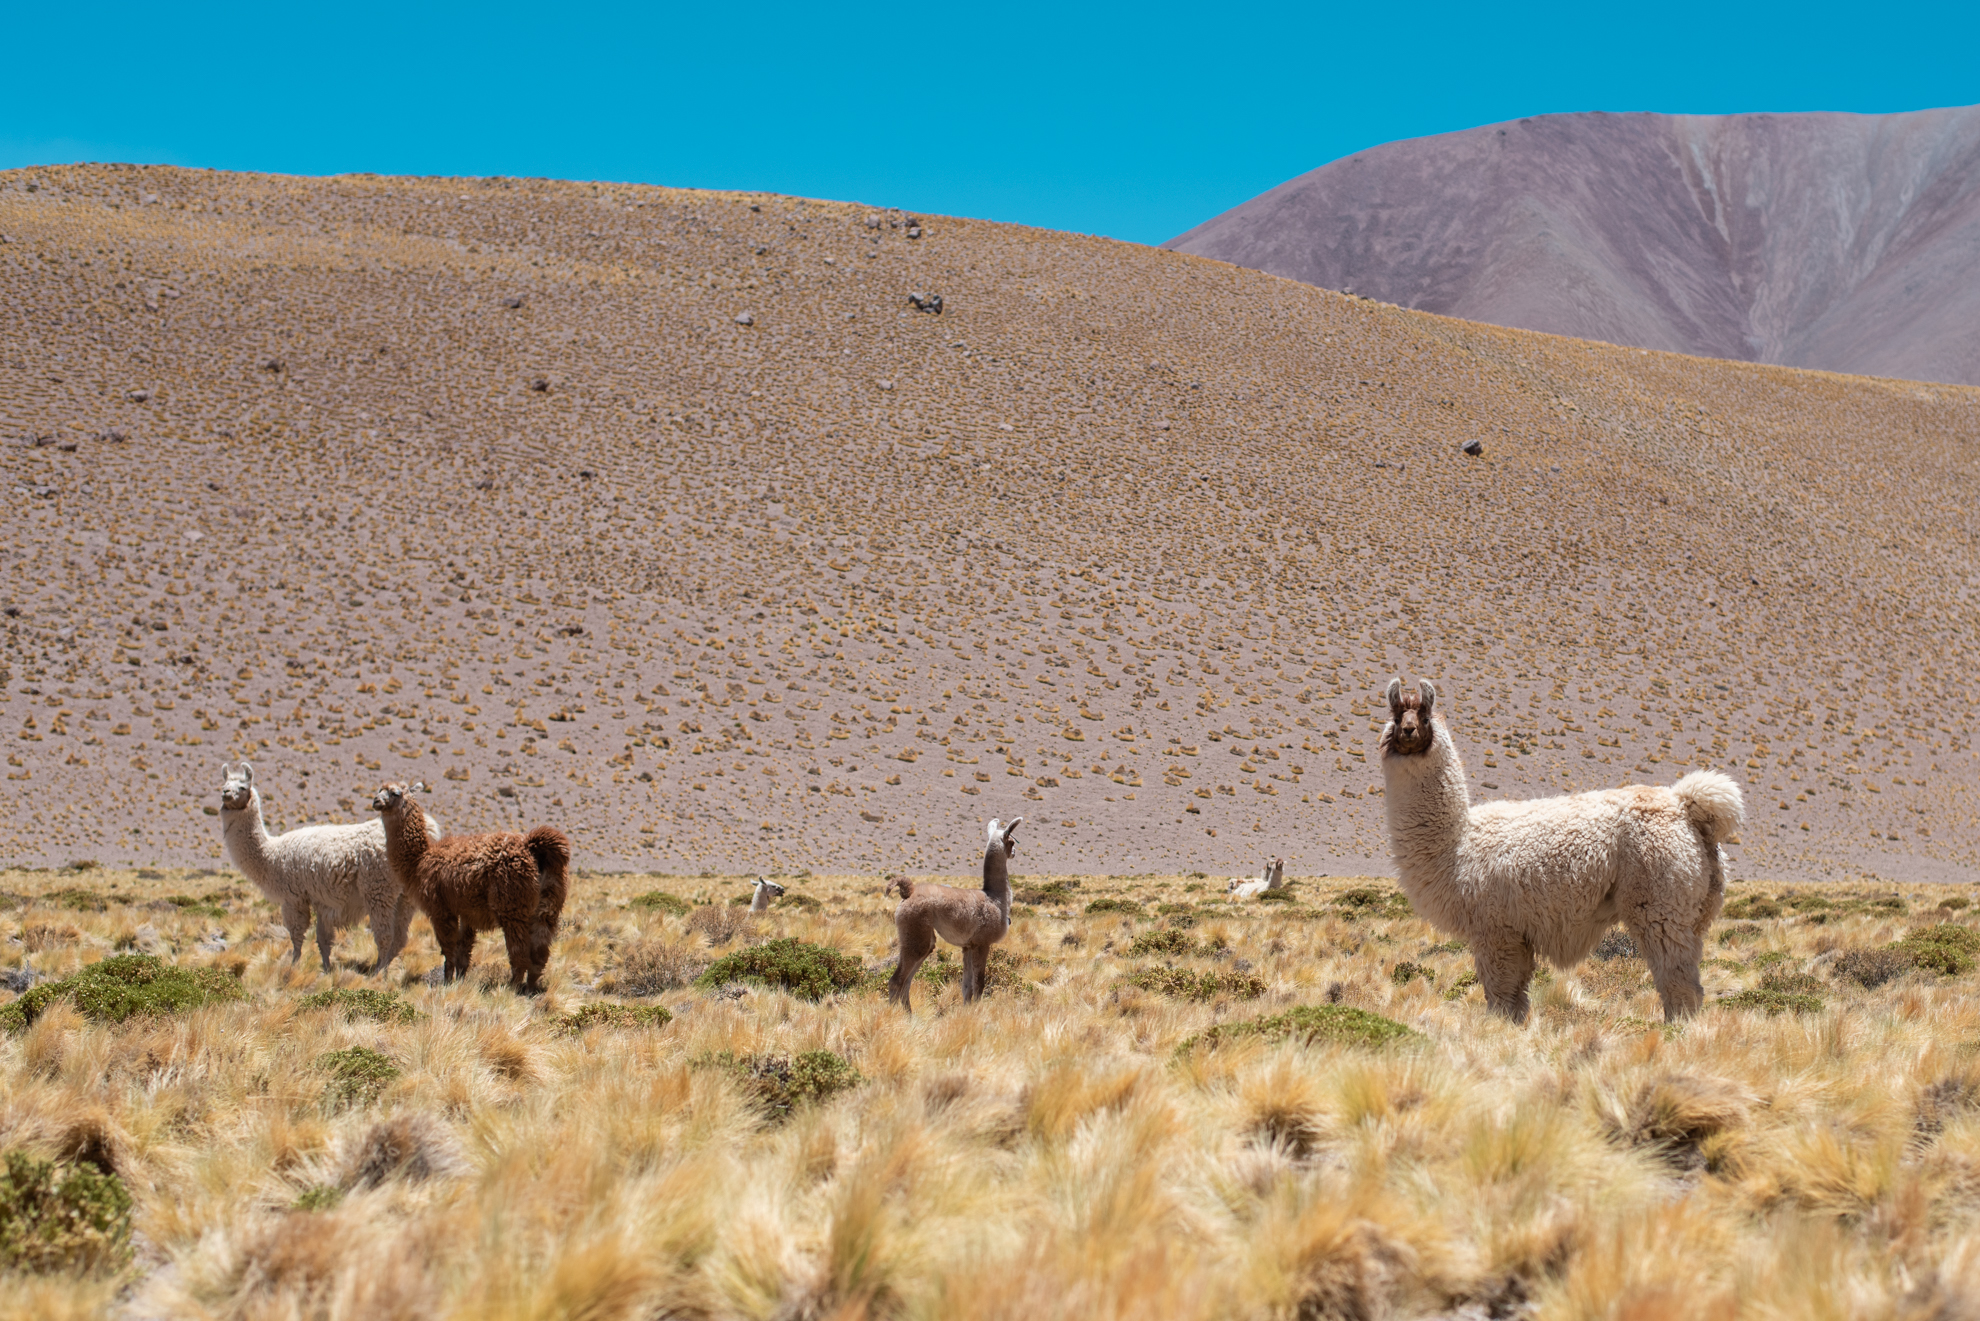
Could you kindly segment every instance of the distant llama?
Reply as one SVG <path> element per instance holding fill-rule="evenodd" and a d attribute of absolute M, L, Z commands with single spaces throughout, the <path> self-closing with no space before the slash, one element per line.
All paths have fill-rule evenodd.
<path fill-rule="evenodd" d="M 898 890 L 903 897 L 895 912 L 900 958 L 888 984 L 888 997 L 912 1014 L 911 989 L 916 970 L 935 948 L 938 935 L 963 949 L 962 992 L 966 1004 L 983 994 L 990 948 L 1008 933 L 1011 900 L 1007 864 L 1016 851 L 1015 833 L 1023 817 L 1005 823 L 993 818 L 988 825 L 981 891 L 931 884 L 918 885 L 904 877 L 891 877 L 883 894 Z"/>
<path fill-rule="evenodd" d="M 1227 893 L 1238 899 L 1254 898 L 1268 891 L 1282 888 L 1284 862 L 1282 858 L 1274 857 L 1268 861 L 1261 876 L 1255 879 L 1236 877 L 1231 878 L 1227 885 Z"/>
<path fill-rule="evenodd" d="M 292 942 L 292 957 L 298 964 L 313 912 L 316 923 L 316 941 L 324 971 L 330 971 L 335 932 L 368 916 L 378 955 L 372 974 L 383 974 L 404 946 L 415 905 L 393 880 L 387 865 L 384 826 L 378 821 L 303 827 L 273 836 L 267 832 L 250 762 L 224 763 L 220 812 L 225 852 L 242 872 L 279 910 Z M 439 824 L 429 818 L 426 826 L 437 839 Z"/>
<path fill-rule="evenodd" d="M 501 928 L 505 938 L 513 988 L 520 994 L 539 994 L 550 948 L 567 895 L 570 842 L 562 830 L 540 825 L 525 835 L 507 832 L 452 836 L 436 842 L 429 838 L 423 807 L 411 796 L 426 789 L 423 784 L 386 784 L 371 801 L 384 823 L 387 859 L 393 878 L 429 918 L 444 957 L 443 982 L 466 977 L 477 931 Z"/>
<path fill-rule="evenodd" d="M 755 884 L 749 908 L 750 913 L 762 913 L 768 911 L 773 900 L 786 894 L 786 887 L 762 877 L 758 877 Z"/>
<path fill-rule="evenodd" d="M 1416 912 L 1439 928 L 1466 938 L 1490 1009 L 1520 1023 L 1529 1014 L 1528 984 L 1538 955 L 1564 971 L 1585 958 L 1612 924 L 1622 921 L 1649 964 L 1668 1021 L 1694 1013 L 1704 1001 L 1699 971 L 1704 939 L 1724 900 L 1725 862 L 1719 844 L 1734 841 L 1743 818 L 1743 796 L 1737 783 L 1716 771 L 1693 771 L 1669 788 L 1642 785 L 1533 800 L 1470 804 L 1464 769 L 1445 721 L 1433 713 L 1437 693 L 1427 680 L 1406 694 L 1398 677 L 1387 689 L 1390 717 L 1379 738 L 1388 820 L 1400 883 Z"/>

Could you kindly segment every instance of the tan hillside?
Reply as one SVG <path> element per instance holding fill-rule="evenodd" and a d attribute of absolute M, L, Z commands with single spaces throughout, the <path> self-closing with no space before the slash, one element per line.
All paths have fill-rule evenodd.
<path fill-rule="evenodd" d="M 10 799 L 0 858 L 198 864 L 217 859 L 219 762 L 248 754 L 278 822 L 355 817 L 380 780 L 424 775 L 450 828 L 552 820 L 572 832 L 580 865 L 650 870 L 969 869 L 987 816 L 1029 817 L 1021 867 L 1043 871 L 1233 870 L 1280 852 L 1295 875 L 1386 867 L 1372 738 L 1378 686 L 1397 670 L 1437 680 L 1479 795 L 1528 795 L 1725 766 L 1746 783 L 1752 813 L 1736 876 L 1968 880 L 1980 867 L 1971 692 L 1979 392 L 1653 354 L 1441 319 L 1179 254 L 986 222 L 921 217 L 795 199 L 518 180 L 297 179 L 124 166 L 0 173 L 0 429 L 7 501 L 1 706 Z M 910 292 L 941 294 L 939 315 L 912 309 Z"/>

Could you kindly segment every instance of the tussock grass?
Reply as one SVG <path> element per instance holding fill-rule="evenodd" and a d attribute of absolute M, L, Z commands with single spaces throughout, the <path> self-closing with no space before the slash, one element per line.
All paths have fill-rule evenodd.
<path fill-rule="evenodd" d="M 884 1002 L 892 909 L 875 878 L 813 878 L 822 911 L 773 909 L 740 925 L 725 950 L 683 914 L 627 902 L 657 883 L 646 877 L 594 877 L 575 888 L 545 996 L 528 1002 L 506 993 L 499 949 L 479 952 L 475 977 L 452 987 L 427 986 L 439 963 L 422 921 L 390 987 L 289 962 L 287 942 L 248 904 L 224 918 L 153 906 L 175 883 L 95 873 L 124 894 L 96 914 L 34 901 L 0 916 L 0 935 L 60 913 L 77 931 L 43 948 L 17 947 L 40 990 L 107 961 L 98 956 L 136 922 L 155 922 L 161 968 L 225 978 L 239 995 L 162 1013 L 91 1019 L 66 995 L 0 1042 L 9 1147 L 58 1170 L 113 1171 L 130 1197 L 135 1259 L 13 1275 L 8 1304 L 43 1316 L 100 1315 L 123 1293 L 137 1315 L 1309 1316 L 1963 1314 L 1973 1297 L 1965 1247 L 1980 1226 L 1980 972 L 1907 971 L 1875 986 L 1850 979 L 1849 959 L 1964 923 L 1943 889 L 1902 890 L 1903 910 L 1871 906 L 1889 887 L 1757 887 L 1780 905 L 1734 944 L 1715 945 L 1705 1012 L 1666 1030 L 1646 969 L 1625 947 L 1536 986 L 1529 1026 L 1515 1028 L 1485 1014 L 1467 953 L 1389 904 L 1337 901 L 1370 881 L 1302 881 L 1305 915 L 1208 903 L 1185 933 L 1160 908 L 1186 902 L 1189 877 L 1084 878 L 1079 904 L 1022 918 L 992 957 L 991 996 L 965 1008 L 953 983 L 960 959 L 933 960 L 912 1019 Z M 690 980 L 636 997 L 609 988 L 633 950 L 734 961 L 705 985 Z M 1256 999 L 1169 995 L 1124 984 L 1135 973 L 1254 978 Z M 1773 1015 L 1722 1003 L 1737 993 L 1819 997 L 1821 1006 Z M 815 1001 L 760 970 L 745 996 L 724 979 L 752 970 L 786 969 L 830 987 Z M 1132 892 L 1144 915 L 1083 902 Z M 0 889 L 37 890 L 60 882 L 0 875 Z"/>

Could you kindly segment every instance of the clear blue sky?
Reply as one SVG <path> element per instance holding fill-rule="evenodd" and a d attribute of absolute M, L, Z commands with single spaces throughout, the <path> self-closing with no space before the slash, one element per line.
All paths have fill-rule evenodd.
<path fill-rule="evenodd" d="M 264 2 L 252 5 L 15 5 L 8 14 L 0 86 L 0 167 L 79 160 L 124 160 L 291 173 L 510 174 L 774 191 L 979 216 L 1157 243 L 1290 177 L 1375 143 L 1553 111 L 1893 111 L 1980 102 L 1980 4 L 1920 4 L 1889 11 L 1817 4 L 1186 6 L 875 4 L 304 6 Z"/>

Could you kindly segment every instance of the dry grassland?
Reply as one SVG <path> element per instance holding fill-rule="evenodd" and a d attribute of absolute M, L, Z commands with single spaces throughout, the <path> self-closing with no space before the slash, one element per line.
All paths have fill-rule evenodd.
<path fill-rule="evenodd" d="M 471 984 L 443 990 L 424 984 L 440 960 L 424 923 L 416 928 L 395 1005 L 309 1008 L 308 996 L 361 988 L 369 937 L 346 941 L 333 974 L 291 964 L 271 910 L 217 875 L 7 872 L 0 934 L 46 977 L 128 950 L 237 977 L 242 999 L 105 1026 L 58 1000 L 0 1043 L 0 1143 L 112 1168 L 134 1194 L 134 1256 L 109 1276 L 6 1276 L 12 1314 L 170 1317 L 1300 1317 L 1954 1317 L 1980 1308 L 1980 1021 L 1969 973 L 1886 966 L 1859 954 L 1973 913 L 1953 886 L 1740 885 L 1712 943 L 1707 1011 L 1679 1031 L 1662 1028 L 1643 964 L 1619 954 L 1543 982 L 1529 1030 L 1486 1018 L 1463 955 L 1405 914 L 1378 881 L 1296 883 L 1293 905 L 1226 903 L 1219 877 L 1019 877 L 1020 911 L 985 1003 L 965 1010 L 952 983 L 923 985 L 913 1020 L 882 1001 L 892 928 L 876 877 L 792 877 L 782 906 L 753 920 L 731 908 L 734 882 L 632 874 L 581 876 L 542 1000 L 510 996 L 486 953 Z M 865 981 L 816 1003 L 762 985 L 692 986 L 714 959 L 789 936 L 844 953 Z M 1184 1045 L 1214 1027 L 1331 1003 L 1384 1016 L 1419 1034 L 1376 1045 L 1246 1039 Z M 1137 972 L 1216 974 L 1224 989 L 1196 1002 L 1133 985 Z M 601 1003 L 667 1007 L 665 1025 L 599 1023 Z M 831 1051 L 858 1076 L 776 1070 Z M 600 993 L 635 981 L 646 996 Z"/>
<path fill-rule="evenodd" d="M 1379 687 L 1400 670 L 1436 680 L 1485 798 L 1735 770 L 1754 809 L 1735 873 L 1808 878 L 1971 879 L 1980 863 L 1971 695 L 1980 392 L 1645 353 L 1419 315 L 1195 258 L 1073 235 L 784 197 L 504 179 L 304 179 L 108 166 L 0 173 L 1 712 L 10 800 L 0 855 L 19 862 L 212 863 L 220 854 L 211 801 L 221 760 L 250 755 L 276 824 L 352 818 L 383 778 L 424 775 L 449 826 L 564 825 L 583 865 L 665 870 L 936 869 L 988 816 L 1028 815 L 1031 862 L 1056 871 L 1236 870 L 1277 852 L 1302 874 L 1382 870 L 1387 853 L 1368 755 Z"/>

